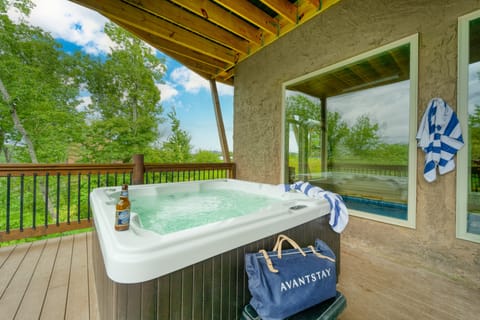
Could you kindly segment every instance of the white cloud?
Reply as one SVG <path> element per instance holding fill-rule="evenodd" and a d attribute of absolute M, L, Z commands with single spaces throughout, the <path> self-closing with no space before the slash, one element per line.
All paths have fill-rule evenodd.
<path fill-rule="evenodd" d="M 396 142 L 404 142 L 408 141 L 409 105 L 409 81 L 403 81 L 392 84 L 342 95 L 331 98 L 327 101 L 327 108 L 331 111 L 337 111 L 342 115 L 342 119 L 353 125 L 358 118 L 363 115 L 367 115 L 372 120 L 378 122 L 381 127 L 382 133 L 382 137 L 387 143 Z"/>
<path fill-rule="evenodd" d="M 179 93 L 179 91 L 175 88 L 173 84 L 167 83 L 165 84 L 157 84 L 158 89 L 160 90 L 161 96 L 161 101 L 164 102 L 171 100 L 173 100 Z"/>
<path fill-rule="evenodd" d="M 196 94 L 202 89 L 206 90 L 210 93 L 210 85 L 208 81 L 194 72 L 183 66 L 178 68 L 174 69 L 170 75 L 170 79 L 176 82 L 185 89 L 185 91 L 189 93 Z M 220 95 L 228 95 L 233 96 L 233 87 L 221 83 L 217 83 L 217 89 Z"/>
<path fill-rule="evenodd" d="M 170 76 L 171 80 L 177 82 L 181 86 L 189 93 L 198 93 L 202 89 L 209 90 L 209 84 L 207 80 L 183 66 L 173 70 Z"/>
<path fill-rule="evenodd" d="M 233 96 L 234 91 L 234 87 L 229 85 L 226 85 L 222 83 L 217 83 L 217 89 L 219 93 L 219 95 L 224 96 Z"/>
<path fill-rule="evenodd" d="M 61 38 L 82 47 L 85 52 L 92 54 L 96 54 L 110 52 L 111 40 L 103 32 L 105 23 L 109 20 L 94 11 L 65 0 L 34 0 L 35 6 L 28 19 L 32 25 L 37 26 L 48 32 L 50 32 L 54 38 Z"/>

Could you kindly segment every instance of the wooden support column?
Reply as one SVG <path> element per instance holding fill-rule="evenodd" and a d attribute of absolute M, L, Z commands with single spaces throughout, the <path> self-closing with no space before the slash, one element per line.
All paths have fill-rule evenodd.
<path fill-rule="evenodd" d="M 322 173 L 328 172 L 327 171 L 327 133 L 328 135 L 327 128 L 327 107 L 326 102 L 327 100 L 325 96 L 321 98 L 321 133 L 322 131 L 321 140 L 321 169 Z"/>
<path fill-rule="evenodd" d="M 215 113 L 218 133 L 222 150 L 222 153 L 225 163 L 230 163 L 230 156 L 225 131 L 220 105 L 216 83 L 215 79 L 210 79 L 210 83 L 212 98 L 214 106 Z"/>
<path fill-rule="evenodd" d="M 142 154 L 136 154 L 134 155 L 133 156 L 133 161 L 134 165 L 133 170 L 133 174 L 132 183 L 135 185 L 139 185 L 144 184 L 144 174 L 145 170 L 144 163 L 144 155 Z"/>

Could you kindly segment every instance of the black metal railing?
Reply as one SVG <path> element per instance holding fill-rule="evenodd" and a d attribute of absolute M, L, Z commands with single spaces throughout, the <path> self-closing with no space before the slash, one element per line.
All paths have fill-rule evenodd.
<path fill-rule="evenodd" d="M 161 183 L 228 178 L 235 178 L 235 167 L 234 163 L 184 164 L 144 164 L 142 160 L 131 164 L 76 165 L 0 164 L 0 241 L 13 240 L 50 234 L 91 227 L 91 211 L 89 199 L 90 192 L 97 187 L 117 186 L 122 184 Z"/>

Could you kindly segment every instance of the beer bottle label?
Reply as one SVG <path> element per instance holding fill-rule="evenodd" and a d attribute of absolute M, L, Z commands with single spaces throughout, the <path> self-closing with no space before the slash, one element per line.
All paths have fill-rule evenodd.
<path fill-rule="evenodd" d="M 121 210 L 117 211 L 117 225 L 127 225 L 129 224 L 130 216 L 130 210 L 128 209 L 123 209 L 125 210 Z"/>

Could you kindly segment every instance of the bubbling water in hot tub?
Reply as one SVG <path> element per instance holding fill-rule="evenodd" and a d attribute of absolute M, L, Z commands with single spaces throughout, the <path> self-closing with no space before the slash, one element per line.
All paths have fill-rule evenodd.
<path fill-rule="evenodd" d="M 132 204 L 132 211 L 138 215 L 142 227 L 148 230 L 156 232 L 160 234 L 166 234 L 192 228 L 211 223 L 245 215 L 256 212 L 261 208 L 265 208 L 279 200 L 262 195 L 258 195 L 236 190 L 207 190 L 180 192 L 176 192 L 153 195 L 146 195 L 138 194 L 131 198 Z"/>

